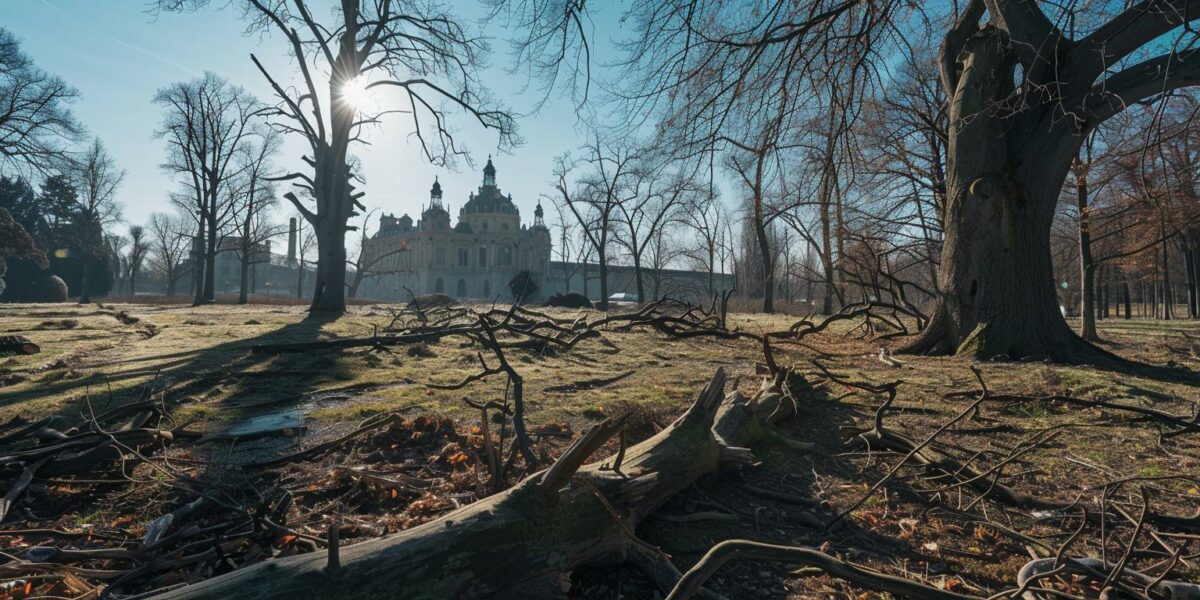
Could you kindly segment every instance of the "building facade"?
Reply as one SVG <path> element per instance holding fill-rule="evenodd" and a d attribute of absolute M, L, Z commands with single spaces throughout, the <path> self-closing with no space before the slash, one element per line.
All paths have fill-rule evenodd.
<path fill-rule="evenodd" d="M 534 300 L 562 292 L 580 292 L 597 301 L 600 295 L 599 270 L 595 264 L 551 262 L 551 237 L 539 202 L 532 223 L 524 225 L 510 195 L 504 195 L 496 182 L 496 169 L 490 158 L 483 170 L 482 186 L 470 193 L 453 225 L 440 181 L 433 182 L 428 203 L 416 222 L 408 215 L 383 214 L 377 231 L 365 242 L 360 263 L 365 274 L 357 290 L 357 298 L 386 301 L 405 301 L 412 295 L 439 293 L 458 298 L 507 301 L 512 297 L 509 284 L 518 273 L 527 272 L 538 288 Z M 670 269 L 642 269 L 643 283 L 647 296 L 702 300 L 734 287 L 732 275 Z M 609 265 L 608 292 L 637 294 L 635 269 L 622 265 Z"/>
<path fill-rule="evenodd" d="M 537 206 L 532 224 L 524 225 L 510 195 L 504 195 L 496 182 L 496 169 L 490 158 L 483 170 L 482 186 L 470 194 L 458 213 L 457 222 L 452 225 L 450 211 L 444 202 L 441 184 L 435 178 L 428 202 L 416 223 L 407 213 L 398 218 L 391 214 L 382 214 L 378 230 L 364 245 L 360 262 L 365 274 L 358 293 L 358 297 L 385 300 L 400 300 L 408 297 L 409 291 L 416 295 L 439 293 L 459 298 L 489 300 L 510 297 L 509 283 L 519 273 L 527 271 L 539 289 L 544 289 L 549 268 L 551 248 L 550 233 L 544 223 L 542 205 Z"/>

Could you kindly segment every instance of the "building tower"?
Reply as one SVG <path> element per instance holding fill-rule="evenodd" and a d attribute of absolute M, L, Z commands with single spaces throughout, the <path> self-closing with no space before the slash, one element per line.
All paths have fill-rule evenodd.
<path fill-rule="evenodd" d="M 496 170 L 489 155 L 488 161 L 483 170 L 484 177 L 483 182 L 483 187 L 496 187 Z"/>
<path fill-rule="evenodd" d="M 435 181 L 432 186 L 430 192 L 430 203 L 431 207 L 442 208 L 442 200 L 443 196 L 441 187 L 437 177 L 435 174 Z"/>
<path fill-rule="evenodd" d="M 539 200 L 534 212 L 534 217 L 533 228 L 539 228 L 546 229 L 544 221 L 544 212 L 540 200 Z"/>
<path fill-rule="evenodd" d="M 420 226 L 421 230 L 429 231 L 432 230 L 450 230 L 450 216 L 448 211 L 443 207 L 442 200 L 442 189 L 436 175 L 435 181 L 430 190 L 430 204 L 423 212 Z"/>
<path fill-rule="evenodd" d="M 298 233 L 297 226 L 297 219 L 293 217 L 289 219 L 289 223 L 286 264 L 290 268 L 294 267 L 297 263 L 297 237 Z"/>

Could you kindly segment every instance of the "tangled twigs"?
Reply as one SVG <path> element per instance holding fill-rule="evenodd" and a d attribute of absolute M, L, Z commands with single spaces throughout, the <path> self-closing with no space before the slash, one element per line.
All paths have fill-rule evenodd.
<path fill-rule="evenodd" d="M 284 456 L 246 465 L 247 468 L 265 468 L 316 457 L 340 447 L 349 441 L 372 431 L 398 423 L 403 420 L 397 412 L 390 412 L 370 417 L 365 420 L 354 430 L 333 440 L 321 443 L 307 449 Z"/>
<path fill-rule="evenodd" d="M 865 588 L 918 600 L 979 600 L 977 597 L 939 589 L 910 580 L 882 573 L 835 558 L 816 549 L 768 544 L 747 540 L 728 540 L 711 548 L 698 563 L 686 572 L 665 600 L 686 600 L 693 597 L 702 585 L 719 569 L 728 562 L 739 559 L 766 560 L 777 561 L 816 567 L 832 576 Z"/>
<path fill-rule="evenodd" d="M 161 598 L 285 597 L 296 594 L 329 598 L 390 595 L 400 588 L 411 598 L 485 597 L 491 595 L 518 595 L 529 586 L 552 583 L 556 589 L 565 573 L 587 566 L 613 565 L 628 560 L 631 546 L 646 547 L 632 535 L 638 523 L 701 476 L 719 468 L 723 447 L 751 448 L 763 441 L 762 425 L 794 416 L 777 385 L 771 382 L 753 399 L 735 393 L 724 399 L 725 375 L 719 369 L 711 382 L 699 393 L 691 407 L 674 423 L 650 439 L 626 449 L 619 474 L 607 467 L 609 460 L 578 466 L 597 445 L 620 429 L 617 419 L 585 436 L 544 474 L 528 477 L 510 489 L 467 506 L 441 518 L 388 537 L 342 547 L 337 579 L 323 572 L 327 561 L 322 552 L 303 554 L 254 565 L 168 593 Z M 500 542 L 504 551 L 472 552 L 468 549 L 495 548 Z M 429 577 L 431 573 L 447 574 L 453 569 L 454 576 Z M 548 492 L 558 501 L 546 502 Z"/>
<path fill-rule="evenodd" d="M 984 399 L 982 396 L 970 406 L 942 425 L 918 444 L 911 444 L 911 449 L 904 455 L 902 459 L 893 465 L 884 476 L 869 488 L 865 494 L 849 507 L 842 511 L 831 520 L 830 526 L 836 524 L 846 516 L 861 507 L 875 492 L 892 478 L 899 470 L 920 453 L 938 436 L 973 412 Z M 859 437 L 870 445 L 872 439 L 884 439 L 890 434 L 883 426 L 883 406 L 880 410 L 876 413 L 875 426 L 871 431 L 860 433 Z M 896 384 L 889 384 L 883 388 L 889 393 L 889 399 L 884 406 L 890 404 L 895 398 Z M 929 457 L 922 457 L 924 461 L 929 461 Z"/>
<path fill-rule="evenodd" d="M 516 448 L 523 456 L 528 471 L 536 470 L 538 461 L 532 449 L 532 442 L 527 435 L 524 419 L 525 408 L 523 394 L 524 379 L 509 363 L 490 323 L 486 317 L 479 316 L 479 324 L 484 336 L 477 336 L 480 342 L 493 351 L 498 363 L 498 370 L 506 374 L 511 387 L 513 406 L 512 420 L 514 429 Z M 504 471 L 509 467 L 506 463 Z"/>
<path fill-rule="evenodd" d="M 1017 580 L 1022 596 L 1012 595 L 1007 597 L 1020 597 L 1032 600 L 1039 596 L 1033 595 L 1038 592 L 1045 592 L 1047 596 L 1058 596 L 1062 593 L 1051 590 L 1031 590 L 1032 585 L 1040 579 L 1060 575 L 1078 575 L 1088 578 L 1095 578 L 1099 574 L 1109 577 L 1116 575 L 1139 585 L 1143 589 L 1131 591 L 1146 598 L 1165 598 L 1171 600 L 1194 600 L 1200 597 L 1200 584 L 1167 580 L 1162 577 L 1151 577 L 1142 572 L 1126 568 L 1117 569 L 1116 566 L 1095 558 L 1078 557 L 1034 559 L 1028 562 L 1018 571 Z"/>

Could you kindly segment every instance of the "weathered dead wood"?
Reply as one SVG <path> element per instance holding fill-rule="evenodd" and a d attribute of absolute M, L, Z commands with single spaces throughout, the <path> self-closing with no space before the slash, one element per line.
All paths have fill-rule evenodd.
<path fill-rule="evenodd" d="M 34 476 L 39 468 L 49 459 L 43 458 L 25 467 L 22 473 L 14 484 L 0 500 L 0 522 L 3 521 L 11 507 L 22 494 L 32 481 Z"/>
<path fill-rule="evenodd" d="M 759 444 L 771 422 L 791 418 L 794 406 L 780 390 L 786 379 L 779 375 L 750 400 L 736 393 L 724 399 L 725 372 L 719 370 L 685 414 L 658 435 L 627 449 L 620 473 L 603 468 L 605 460 L 575 470 L 573 466 L 621 427 L 612 421 L 583 437 L 560 461 L 546 471 L 532 475 L 508 490 L 400 534 L 340 548 L 340 566 L 335 579 L 323 571 L 328 559 L 322 551 L 262 563 L 158 596 L 163 599 L 238 598 L 285 598 L 299 594 L 325 598 L 375 597 L 436 598 L 477 598 L 559 585 L 560 576 L 584 565 L 611 565 L 657 551 L 632 535 L 636 524 L 703 474 L 719 468 L 722 447 L 745 448 Z"/>

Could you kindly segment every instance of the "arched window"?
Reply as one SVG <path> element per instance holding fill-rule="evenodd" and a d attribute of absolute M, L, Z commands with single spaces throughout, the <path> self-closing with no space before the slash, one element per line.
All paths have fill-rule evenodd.
<path fill-rule="evenodd" d="M 481 269 L 487 266 L 487 249 L 484 247 L 479 247 L 479 256 L 478 265 Z"/>
<path fill-rule="evenodd" d="M 488 232 L 488 221 L 487 223 L 486 221 L 482 223 L 482 231 L 486 232 L 487 230 Z"/>
<path fill-rule="evenodd" d="M 511 266 L 513 259 L 513 249 L 509 246 L 500 246 L 498 253 L 498 264 L 501 266 Z"/>
<path fill-rule="evenodd" d="M 485 279 L 483 283 L 482 290 L 482 297 L 486 298 L 490 297 L 490 280 Z"/>
<path fill-rule="evenodd" d="M 467 285 L 464 279 L 460 279 L 457 284 L 456 296 L 461 297 L 467 297 Z"/>
<path fill-rule="evenodd" d="M 444 286 L 442 278 L 437 278 L 435 282 L 435 290 L 434 288 L 435 293 L 444 293 Z"/>

